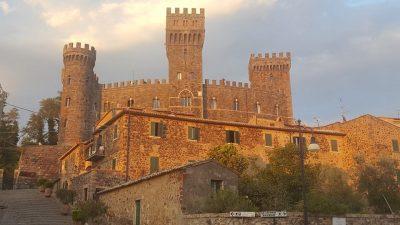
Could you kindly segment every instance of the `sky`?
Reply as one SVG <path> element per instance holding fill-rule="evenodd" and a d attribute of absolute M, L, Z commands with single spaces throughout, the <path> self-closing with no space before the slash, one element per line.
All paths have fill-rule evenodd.
<path fill-rule="evenodd" d="M 61 88 L 60 73 L 62 66 L 62 49 L 64 44 L 78 41 L 92 45 L 98 50 L 95 70 L 102 83 L 135 79 L 167 78 L 167 62 L 164 44 L 165 20 L 165 7 L 205 8 L 206 18 L 206 37 L 203 53 L 203 77 L 210 79 L 224 79 L 248 82 L 247 66 L 250 53 L 281 52 L 292 52 L 291 83 L 295 118 L 299 118 L 311 125 L 316 125 L 317 118 L 322 125 L 340 120 L 343 112 L 348 119 L 364 114 L 397 117 L 400 109 L 399 87 L 400 81 L 400 1 L 396 0 L 214 0 L 180 0 L 172 1 L 150 0 L 71 0 L 67 1 L 53 0 L 0 0 L 0 83 L 9 94 L 9 103 L 37 111 L 40 99 L 55 96 Z M 21 122 L 25 123 L 30 113 L 21 111 Z"/>

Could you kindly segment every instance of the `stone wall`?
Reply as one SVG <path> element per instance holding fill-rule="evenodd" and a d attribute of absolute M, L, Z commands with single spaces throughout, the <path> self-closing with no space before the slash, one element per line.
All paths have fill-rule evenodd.
<path fill-rule="evenodd" d="M 262 218 L 258 217 L 252 218 L 233 218 L 228 215 L 230 214 L 200 214 L 184 215 L 184 221 L 183 225 L 276 225 L 303 225 L 303 218 L 301 213 L 288 213 L 288 217 L 276 219 L 276 223 L 274 223 L 274 220 L 270 218 Z M 346 225 L 396 225 L 400 224 L 400 215 L 382 215 L 360 214 L 349 214 L 344 216 L 337 216 L 340 218 L 346 218 Z M 309 225 L 333 225 L 331 216 L 316 216 L 310 215 L 309 220 Z"/>
<path fill-rule="evenodd" d="M 129 224 L 133 224 L 135 220 L 135 201 L 140 199 L 141 209 L 141 225 L 173 225 L 182 224 L 182 215 L 180 203 L 183 176 L 182 171 L 177 171 L 161 176 L 155 177 L 149 180 L 145 180 L 134 185 L 116 189 L 105 193 L 100 193 L 99 199 L 109 207 L 108 213 L 111 221 L 126 220 L 131 220 Z M 118 223 L 110 223 L 114 225 Z"/>
<path fill-rule="evenodd" d="M 54 180 L 58 178 L 60 169 L 59 158 L 67 151 L 66 147 L 62 146 L 45 146 L 29 146 L 21 147 L 21 154 L 18 167 L 16 171 L 15 188 L 28 188 L 36 186 L 36 180 L 40 178 L 44 178 Z"/>

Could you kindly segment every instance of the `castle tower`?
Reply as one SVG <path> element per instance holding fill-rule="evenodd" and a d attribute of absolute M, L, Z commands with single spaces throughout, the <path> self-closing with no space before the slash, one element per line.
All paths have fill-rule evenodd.
<path fill-rule="evenodd" d="M 205 34 L 205 20 L 204 9 L 200 9 L 199 13 L 193 8 L 189 14 L 187 7 L 181 13 L 179 8 L 175 8 L 175 12 L 171 12 L 171 8 L 167 8 L 166 21 L 166 49 L 169 66 L 169 81 L 172 87 L 170 95 L 170 110 L 197 114 L 202 115 L 202 52 Z"/>
<path fill-rule="evenodd" d="M 90 137 L 96 120 L 99 104 L 99 88 L 98 79 L 93 70 L 96 59 L 96 51 L 94 47 L 90 47 L 86 43 L 84 47 L 81 47 L 81 43 L 77 42 L 75 46 L 72 42 L 64 46 L 63 53 L 63 59 L 64 67 L 62 70 L 62 85 L 61 104 L 59 140 L 59 144 L 71 146 Z"/>
<path fill-rule="evenodd" d="M 265 55 L 259 54 L 256 56 L 251 54 L 248 67 L 249 76 L 254 102 L 253 102 L 255 111 L 258 110 L 261 115 L 263 114 L 271 116 L 275 118 L 279 117 L 288 122 L 291 122 L 293 118 L 292 105 L 291 88 L 290 79 L 291 57 L 290 53 L 272 53 L 272 55 L 266 53 Z"/>

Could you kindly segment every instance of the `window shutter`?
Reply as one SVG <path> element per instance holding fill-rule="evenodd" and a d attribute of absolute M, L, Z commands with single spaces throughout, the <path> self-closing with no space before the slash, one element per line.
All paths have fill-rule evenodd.
<path fill-rule="evenodd" d="M 158 171 L 159 169 L 159 158 L 157 157 L 151 157 L 150 160 L 150 173 L 153 173 Z"/>
<path fill-rule="evenodd" d="M 188 137 L 191 141 L 193 139 L 192 136 L 192 127 L 188 127 Z"/>
<path fill-rule="evenodd" d="M 230 131 L 227 130 L 226 133 L 226 143 L 230 143 Z"/>
<path fill-rule="evenodd" d="M 397 139 L 393 139 L 392 142 L 393 151 L 394 151 L 398 152 L 399 150 L 399 144 Z"/>
<path fill-rule="evenodd" d="M 265 134 L 266 147 L 267 146 L 272 146 L 272 135 L 270 134 Z"/>
<path fill-rule="evenodd" d="M 159 136 L 162 137 L 166 137 L 166 132 L 167 130 L 166 125 L 165 125 L 161 123 L 159 123 L 159 131 L 160 129 Z"/>
<path fill-rule="evenodd" d="M 331 150 L 334 151 L 338 151 L 338 145 L 337 140 L 331 140 Z"/>
<path fill-rule="evenodd" d="M 234 142 L 239 144 L 240 142 L 240 135 L 239 131 L 235 131 L 234 134 Z"/>
<path fill-rule="evenodd" d="M 200 128 L 195 128 L 195 139 L 198 140 L 199 140 L 200 134 Z"/>
<path fill-rule="evenodd" d="M 151 136 L 156 136 L 156 123 L 152 122 L 151 123 Z"/>

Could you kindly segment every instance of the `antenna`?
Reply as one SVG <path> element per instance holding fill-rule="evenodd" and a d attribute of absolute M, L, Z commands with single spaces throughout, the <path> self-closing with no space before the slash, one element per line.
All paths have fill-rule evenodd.
<path fill-rule="evenodd" d="M 398 109 L 397 112 L 397 119 L 400 119 L 400 109 Z"/>
<path fill-rule="evenodd" d="M 345 122 L 347 121 L 346 117 L 347 111 L 345 111 L 345 109 L 341 96 L 339 99 L 340 104 L 340 108 L 341 112 L 342 121 Z"/>
<path fill-rule="evenodd" d="M 320 119 L 316 116 L 313 117 L 313 118 L 315 122 L 317 125 L 317 127 L 320 127 Z"/>

